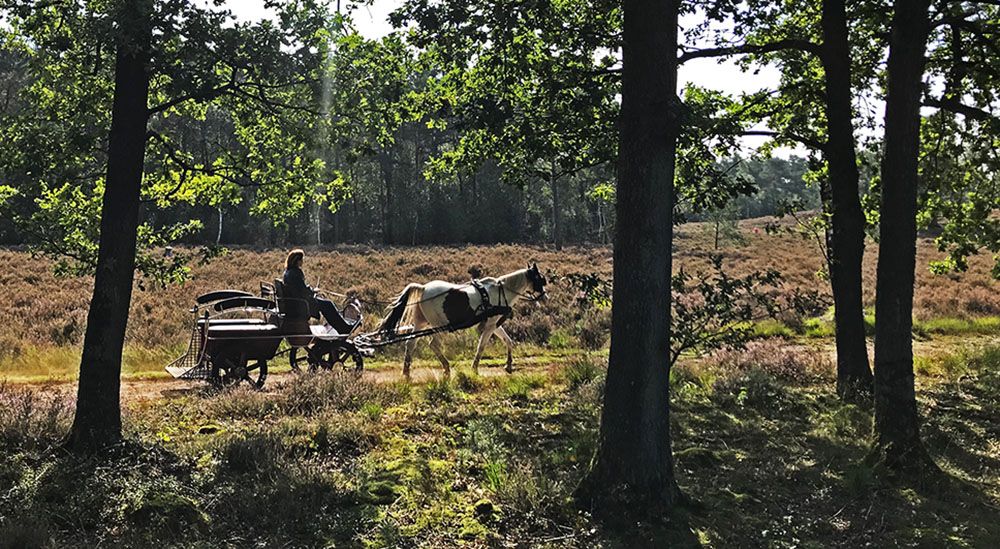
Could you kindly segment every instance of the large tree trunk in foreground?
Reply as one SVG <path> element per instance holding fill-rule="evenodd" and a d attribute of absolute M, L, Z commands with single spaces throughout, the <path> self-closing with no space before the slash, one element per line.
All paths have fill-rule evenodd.
<path fill-rule="evenodd" d="M 888 64 L 888 83 L 886 107 L 884 153 L 881 169 L 882 194 L 880 208 L 880 251 L 877 265 L 875 359 L 875 427 L 876 443 L 874 456 L 893 470 L 921 466 L 928 461 L 919 436 L 919 421 L 915 398 L 912 346 L 912 309 L 916 247 L 916 217 L 921 94 L 926 45 L 929 29 L 928 0 L 898 0 L 894 9 Z"/>
<path fill-rule="evenodd" d="M 829 253 L 829 268 L 835 307 L 836 344 L 837 352 L 837 391 L 842 398 L 853 399 L 872 392 L 873 378 L 868 359 L 862 300 L 862 265 L 864 250 L 864 216 L 858 192 L 859 175 L 853 131 L 853 121 L 850 48 L 844 0 L 824 0 L 822 19 L 823 43 L 822 59 L 825 77 L 828 143 L 824 154 L 828 164 L 831 198 L 832 228 Z"/>
<path fill-rule="evenodd" d="M 674 504 L 681 496 L 674 477 L 669 427 L 670 276 L 671 270 L 673 186 L 676 141 L 680 124 L 680 104 L 676 97 L 677 69 L 676 65 L 678 0 L 624 0 L 623 80 L 618 169 L 616 233 L 614 247 L 614 287 L 611 346 L 598 449 L 589 473 L 577 492 L 579 502 L 601 513 L 656 513 Z"/>
<path fill-rule="evenodd" d="M 147 126 L 147 107 L 149 87 L 150 0 L 124 2 L 117 20 L 119 32 L 115 71 L 115 84 L 105 192 L 103 198 L 98 259 L 83 348 L 75 418 L 67 442 L 68 447 L 77 450 L 94 450 L 113 444 L 121 439 L 120 379 L 122 351 L 133 285 L 140 193 Z"/>

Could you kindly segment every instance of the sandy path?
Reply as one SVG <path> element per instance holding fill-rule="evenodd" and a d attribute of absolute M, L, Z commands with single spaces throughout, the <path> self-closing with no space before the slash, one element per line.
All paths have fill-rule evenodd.
<path fill-rule="evenodd" d="M 181 397 L 208 393 L 211 389 L 209 384 L 202 381 L 167 378 L 133 379 L 122 380 L 122 402 L 129 402 Z M 943 336 L 939 335 L 927 340 L 914 340 L 914 355 L 919 356 L 931 356 L 956 352 L 965 347 L 1000 343 L 1000 336 Z M 555 366 L 566 362 L 566 357 L 541 359 L 537 357 L 522 357 L 523 364 L 516 369 L 515 373 L 540 373 L 549 371 Z M 364 379 L 379 383 L 391 383 L 405 380 L 400 368 L 380 368 L 376 370 L 365 370 L 362 375 Z M 831 362 L 835 363 L 835 348 L 833 339 L 809 340 L 786 341 L 788 348 L 819 349 L 829 354 Z M 20 385 L 29 386 L 45 392 L 69 395 L 76 391 L 76 381 L 55 381 L 35 383 L 16 383 Z M 411 373 L 411 382 L 424 383 L 443 376 L 443 370 L 437 367 L 414 366 Z M 266 381 L 264 392 L 272 390 L 280 384 L 293 382 L 300 374 L 286 371 L 270 374 Z M 481 366 L 479 374 L 484 377 L 490 377 L 507 375 L 502 366 Z M 869 361 L 874 356 L 872 343 L 869 339 Z"/>
<path fill-rule="evenodd" d="M 184 380 L 168 378 L 122 380 L 121 394 L 123 402 L 131 402 L 188 396 L 208 393 L 213 390 L 207 382 L 195 380 Z M 56 382 L 24 383 L 17 384 L 48 393 L 69 395 L 75 392 L 77 385 L 76 381 L 60 381 Z M 362 373 L 363 379 L 378 383 L 390 383 L 404 381 L 400 367 L 390 369 L 367 370 Z M 291 383 L 300 377 L 308 378 L 308 374 L 302 374 L 291 372 L 281 372 L 268 375 L 264 389 L 265 392 L 272 390 L 282 383 Z M 415 383 L 425 383 L 443 376 L 443 369 L 428 367 L 414 367 L 411 372 L 411 381 Z M 539 373 L 548 371 L 552 365 L 534 363 L 516 368 L 515 373 Z M 479 373 L 483 377 L 490 377 L 508 375 L 502 367 L 481 367 Z"/>

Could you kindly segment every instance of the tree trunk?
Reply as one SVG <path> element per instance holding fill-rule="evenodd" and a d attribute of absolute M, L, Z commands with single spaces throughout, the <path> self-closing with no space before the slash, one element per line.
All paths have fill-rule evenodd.
<path fill-rule="evenodd" d="M 920 467 L 929 462 L 919 436 L 919 421 L 915 398 L 912 346 L 912 309 L 916 247 L 916 217 L 921 94 L 926 45 L 929 31 L 928 0 L 897 0 L 893 16 L 888 65 L 884 152 L 881 168 L 880 239 L 881 244 L 877 268 L 875 358 L 875 457 L 893 469 Z"/>
<path fill-rule="evenodd" d="M 393 160 L 390 152 L 384 152 L 379 155 L 379 164 L 384 184 L 385 195 L 382 210 L 383 236 L 383 244 L 390 245 L 395 243 L 395 213 L 393 179 Z"/>
<path fill-rule="evenodd" d="M 217 246 L 221 244 L 221 241 L 223 229 L 223 210 L 221 205 L 217 206 L 218 216 L 218 228 L 216 242 L 215 242 Z"/>
<path fill-rule="evenodd" d="M 831 195 L 832 229 L 828 247 L 830 280 L 834 299 L 837 358 L 837 391 L 842 398 L 853 400 L 872 393 L 873 378 L 868 359 L 862 300 L 862 264 L 864 252 L 864 216 L 858 192 L 859 175 L 853 131 L 853 120 L 850 47 L 848 39 L 848 26 L 844 0 L 823 0 L 822 28 L 823 32 L 823 47 L 822 58 L 825 76 L 828 143 L 825 153 L 828 166 Z"/>
<path fill-rule="evenodd" d="M 678 502 L 681 496 L 674 477 L 669 427 L 670 283 L 673 228 L 672 219 L 675 149 L 680 126 L 680 103 L 676 96 L 677 72 L 676 64 L 678 0 L 624 0 L 623 81 L 618 164 L 617 217 L 614 250 L 614 286 L 611 345 L 598 448 L 590 472 L 576 493 L 580 503 L 603 513 L 656 513 Z"/>
<path fill-rule="evenodd" d="M 148 0 L 134 0 L 123 4 L 118 15 L 119 33 L 116 57 L 114 98 L 109 142 L 106 184 L 102 206 L 98 259 L 82 354 L 76 412 L 67 443 L 70 449 L 86 451 L 98 449 L 115 443 L 121 439 L 120 381 L 122 351 L 133 285 L 140 195 L 148 117 L 150 20 L 151 7 Z"/>
<path fill-rule="evenodd" d="M 562 200 L 560 194 L 559 182 L 556 174 L 557 166 L 554 158 L 550 163 L 550 171 L 549 178 L 553 202 L 553 240 L 556 250 L 562 250 L 563 244 Z"/>

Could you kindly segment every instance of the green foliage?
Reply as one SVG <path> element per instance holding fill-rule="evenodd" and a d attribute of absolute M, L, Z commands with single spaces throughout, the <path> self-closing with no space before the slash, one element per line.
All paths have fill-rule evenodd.
<path fill-rule="evenodd" d="M 781 274 L 776 271 L 755 272 L 742 277 L 732 277 L 723 270 L 721 257 L 717 256 L 713 258 L 713 271 L 709 274 L 691 275 L 682 270 L 673 276 L 671 283 L 673 293 L 671 323 L 671 364 L 675 363 L 683 353 L 692 352 L 699 354 L 726 347 L 741 347 L 754 336 L 754 326 L 751 321 L 767 317 L 773 318 L 783 309 L 801 310 L 806 307 L 812 307 L 820 299 L 818 294 L 803 294 L 796 291 L 786 303 L 780 303 L 769 290 L 774 289 L 782 284 Z"/>
<path fill-rule="evenodd" d="M 1000 221 L 995 214 L 1000 205 L 1000 161 L 995 152 L 1000 143 L 1000 118 L 994 113 L 1000 81 L 996 68 L 996 35 L 1000 25 L 1000 6 L 983 4 L 966 7 L 949 5 L 941 8 L 943 24 L 932 34 L 928 47 L 928 59 L 925 78 L 942 83 L 938 90 L 928 91 L 925 102 L 939 110 L 923 118 L 921 126 L 921 212 L 917 220 L 921 227 L 941 230 L 936 239 L 939 249 L 948 254 L 944 260 L 932 262 L 931 267 L 934 272 L 963 271 L 968 268 L 967 258 L 982 251 L 992 253 L 996 261 L 993 276 L 1000 279 Z"/>
<path fill-rule="evenodd" d="M 614 98 L 618 85 L 612 71 L 617 59 L 601 50 L 610 46 L 608 39 L 619 28 L 621 13 L 619 6 L 590 0 L 551 3 L 478 1 L 432 4 L 418 0 L 406 2 L 390 17 L 395 25 L 414 24 L 408 40 L 421 52 L 422 62 L 439 71 L 420 96 L 421 110 L 435 127 L 453 127 L 459 132 L 457 141 L 430 162 L 429 174 L 435 179 L 456 178 L 463 173 L 472 173 L 485 159 L 497 162 L 505 180 L 523 185 L 539 180 L 557 179 L 610 159 L 614 149 L 613 126 L 618 108 Z"/>
<path fill-rule="evenodd" d="M 323 68 L 316 53 L 329 39 L 322 32 L 329 18 L 321 5 L 313 2 L 275 4 L 277 22 L 235 23 L 229 11 L 187 2 L 151 2 L 154 41 L 149 52 L 151 89 L 147 125 L 149 131 L 142 194 L 146 209 L 139 233 L 138 271 L 160 285 L 185 279 L 189 262 L 211 253 L 162 255 L 162 248 L 202 229 L 200 220 L 160 221 L 185 204 L 220 207 L 253 197 L 254 210 L 281 223 L 301 209 L 318 181 L 323 181 L 324 162 L 315 156 L 315 135 L 324 122 L 319 116 L 315 85 Z M 114 4 L 72 1 L 35 9 L 33 1 L 11 1 L 0 36 L 0 57 L 14 60 L 25 75 L 20 87 L 13 90 L 16 107 L 0 113 L 0 176 L 5 186 L 0 204 L 16 206 L 14 216 L 20 232 L 29 237 L 35 251 L 58 258 L 57 269 L 61 274 L 85 274 L 94 269 L 114 79 Z M 330 177 L 323 196 L 342 196 L 336 177 Z"/>

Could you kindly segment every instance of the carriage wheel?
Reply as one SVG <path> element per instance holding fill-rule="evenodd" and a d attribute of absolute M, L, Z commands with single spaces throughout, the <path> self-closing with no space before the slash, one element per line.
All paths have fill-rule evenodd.
<path fill-rule="evenodd" d="M 300 348 L 293 348 L 290 354 L 290 361 L 295 371 L 302 371 L 304 364 L 308 363 L 309 371 L 314 372 L 320 370 L 332 370 L 339 367 L 347 371 L 361 372 L 363 368 L 363 356 L 356 347 L 348 343 L 344 343 L 331 348 L 327 346 L 315 346 L 304 348 L 304 352 L 299 353 Z"/>
<path fill-rule="evenodd" d="M 218 387 L 231 387 L 245 381 L 257 390 L 262 389 L 267 376 L 267 362 L 263 360 L 258 360 L 251 365 L 242 357 L 231 355 L 225 355 L 214 358 L 212 362 L 211 382 Z"/>
<path fill-rule="evenodd" d="M 360 373 L 363 371 L 363 356 L 359 350 L 352 344 L 348 343 L 344 343 L 331 351 L 329 354 L 331 361 L 331 369 L 338 365 L 345 371 Z"/>

